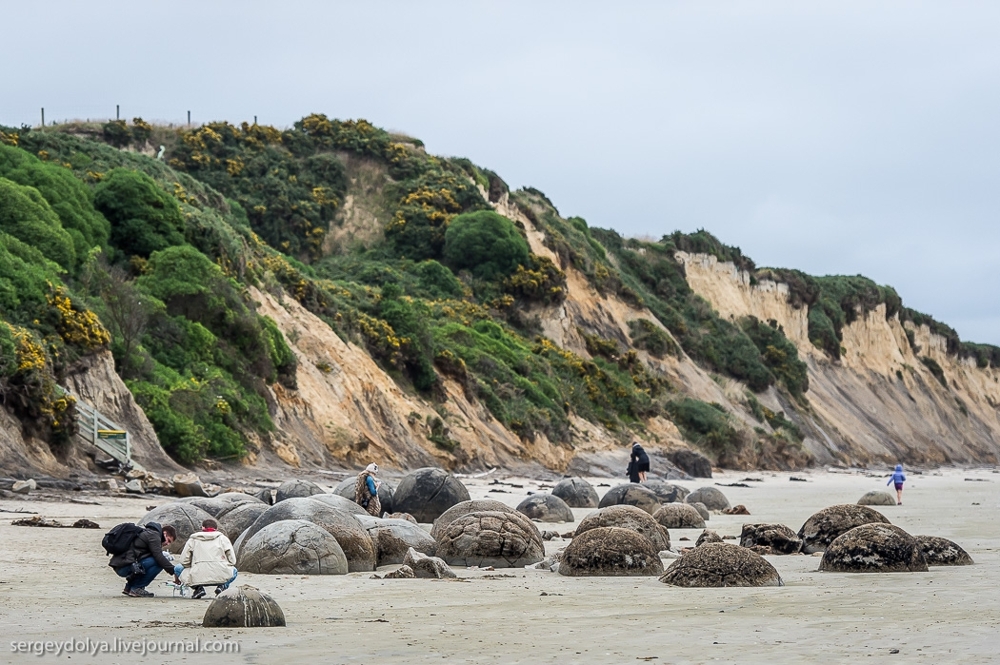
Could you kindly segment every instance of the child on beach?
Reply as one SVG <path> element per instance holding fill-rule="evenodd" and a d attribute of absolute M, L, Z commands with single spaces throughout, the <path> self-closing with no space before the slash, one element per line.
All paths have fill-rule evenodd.
<path fill-rule="evenodd" d="M 897 505 L 902 505 L 901 497 L 902 495 L 903 487 L 906 477 L 903 472 L 903 468 L 901 464 L 897 464 L 894 472 L 887 481 L 887 485 L 894 484 L 897 495 Z"/>

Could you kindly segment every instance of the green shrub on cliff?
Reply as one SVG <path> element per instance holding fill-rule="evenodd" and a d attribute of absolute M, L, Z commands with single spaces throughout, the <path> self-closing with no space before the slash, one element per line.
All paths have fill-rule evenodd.
<path fill-rule="evenodd" d="M 23 186 L 5 178 L 0 178 L 0 230 L 39 250 L 48 259 L 58 264 L 70 272 L 76 267 L 76 252 L 72 237 L 65 231 L 58 217 L 38 191 L 32 187 Z"/>
<path fill-rule="evenodd" d="M 96 208 L 111 222 L 111 243 L 126 256 L 148 257 L 153 252 L 184 243 L 183 226 L 184 222 L 177 201 L 157 186 L 153 179 L 141 172 L 117 168 L 109 172 L 95 189 L 94 201 Z"/>
<path fill-rule="evenodd" d="M 443 254 L 445 263 L 454 270 L 469 270 L 478 279 L 491 280 L 511 275 L 517 267 L 528 264 L 529 252 L 527 243 L 508 219 L 490 211 L 478 211 L 457 216 L 449 225 L 446 233 Z"/>

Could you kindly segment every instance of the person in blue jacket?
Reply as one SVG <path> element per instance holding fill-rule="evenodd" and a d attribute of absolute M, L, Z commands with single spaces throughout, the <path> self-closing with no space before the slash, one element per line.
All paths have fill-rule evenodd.
<path fill-rule="evenodd" d="M 902 498 L 903 485 L 906 479 L 906 477 L 903 471 L 903 466 L 900 464 L 896 464 L 894 472 L 887 481 L 887 485 L 894 484 L 897 495 L 897 505 L 902 505 L 901 496 Z"/>
<path fill-rule="evenodd" d="M 355 502 L 365 509 L 369 514 L 375 517 L 381 517 L 381 507 L 380 500 L 378 496 L 378 488 L 381 483 L 375 477 L 378 472 L 378 468 L 377 464 L 373 463 L 367 466 L 365 470 L 358 475 L 355 486 Z"/>

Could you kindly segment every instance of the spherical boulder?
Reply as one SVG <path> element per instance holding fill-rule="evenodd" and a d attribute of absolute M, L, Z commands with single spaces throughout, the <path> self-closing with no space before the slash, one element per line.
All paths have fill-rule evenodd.
<path fill-rule="evenodd" d="M 175 554 L 179 554 L 190 535 L 202 529 L 202 522 L 207 519 L 211 519 L 212 515 L 194 505 L 179 502 L 164 504 L 146 513 L 137 524 L 143 525 L 153 522 L 158 523 L 162 526 L 173 526 L 177 534 L 177 539 L 169 546 L 169 551 Z"/>
<path fill-rule="evenodd" d="M 569 506 L 560 498 L 551 494 L 536 494 L 527 497 L 518 504 L 516 510 L 531 519 L 543 522 L 574 522 L 575 518 Z"/>
<path fill-rule="evenodd" d="M 270 507 L 261 501 L 234 504 L 231 508 L 221 513 L 217 518 L 221 531 L 233 542 L 262 514 Z"/>
<path fill-rule="evenodd" d="M 319 501 L 341 511 L 356 515 L 368 515 L 366 510 L 352 500 L 345 499 L 344 497 L 334 494 L 326 493 L 328 494 L 318 494 L 307 497 L 315 501 Z"/>
<path fill-rule="evenodd" d="M 451 522 L 460 517 L 473 513 L 485 511 L 501 512 L 519 514 L 515 509 L 501 502 L 490 499 L 479 499 L 463 501 L 451 507 L 435 520 L 430 532 L 432 537 L 437 540 L 443 531 Z"/>
<path fill-rule="evenodd" d="M 216 498 L 203 497 L 199 496 L 178 498 L 177 502 L 195 506 L 204 511 L 213 517 L 217 517 L 222 512 L 232 507 L 232 504 L 226 501 L 221 501 Z"/>
<path fill-rule="evenodd" d="M 414 523 L 401 519 L 376 518 L 369 515 L 358 515 L 354 517 L 368 533 L 375 546 L 377 557 L 377 566 L 396 564 L 401 564 L 408 550 L 412 548 L 421 553 L 429 555 L 434 555 L 436 548 L 436 543 L 429 533 Z"/>
<path fill-rule="evenodd" d="M 714 487 L 705 486 L 692 492 L 685 497 L 685 502 L 690 504 L 701 503 L 705 505 L 708 510 L 724 510 L 730 508 L 730 502 L 721 491 Z"/>
<path fill-rule="evenodd" d="M 684 487 L 661 480 L 652 479 L 645 482 L 642 486 L 653 492 L 661 503 L 664 504 L 683 501 L 690 491 Z"/>
<path fill-rule="evenodd" d="M 952 541 L 941 537 L 919 535 L 914 536 L 920 550 L 929 566 L 966 565 L 970 565 L 974 562 L 968 553 L 961 547 Z"/>
<path fill-rule="evenodd" d="M 600 509 L 586 516 L 580 523 L 575 531 L 574 538 L 578 537 L 589 530 L 606 527 L 615 527 L 627 529 L 636 532 L 648 539 L 656 552 L 670 549 L 670 538 L 668 530 L 659 524 L 646 512 L 634 506 L 626 505 L 616 505 Z"/>
<path fill-rule="evenodd" d="M 237 553 L 238 557 L 255 534 L 269 524 L 284 520 L 302 520 L 314 523 L 329 532 L 339 543 L 348 561 L 349 572 L 361 572 L 375 570 L 376 556 L 374 544 L 369 536 L 352 514 L 333 507 L 321 501 L 307 497 L 286 499 L 270 507 L 256 519 L 244 533 L 241 549 Z"/>
<path fill-rule="evenodd" d="M 657 551 L 648 538 L 632 530 L 618 527 L 596 527 L 576 536 L 564 551 L 558 569 L 559 574 L 567 576 L 641 576 L 658 575 L 663 572 L 663 567 Z"/>
<path fill-rule="evenodd" d="M 858 526 L 871 523 L 890 524 L 889 520 L 880 513 L 868 507 L 849 504 L 842 504 L 828 507 L 821 510 L 809 517 L 800 529 L 797 535 L 803 542 L 802 551 L 807 554 L 824 551 L 840 535 Z"/>
<path fill-rule="evenodd" d="M 665 528 L 705 528 L 705 521 L 696 508 L 690 505 L 682 503 L 671 503 L 663 506 L 653 515 L 653 519 L 659 524 Z"/>
<path fill-rule="evenodd" d="M 598 507 L 603 508 L 615 505 L 629 505 L 637 507 L 652 515 L 662 505 L 655 493 L 640 484 L 634 483 L 627 483 L 615 487 L 609 490 L 601 499 Z"/>
<path fill-rule="evenodd" d="M 263 503 L 263 501 L 255 495 L 248 494 L 244 492 L 234 491 L 227 492 L 221 493 L 213 497 L 217 500 L 236 504 L 249 502 L 256 503 Z"/>
<path fill-rule="evenodd" d="M 284 482 L 278 487 L 275 496 L 275 503 L 277 503 L 292 498 L 301 498 L 319 494 L 326 494 L 327 492 L 317 484 L 307 480 L 301 479 L 293 479 Z"/>
<path fill-rule="evenodd" d="M 231 587 L 217 596 L 208 607 L 203 619 L 203 626 L 215 628 L 241 628 L 286 626 L 286 621 L 282 610 L 271 597 L 248 585 L 243 585 L 238 587 Z"/>
<path fill-rule="evenodd" d="M 833 540 L 826 549 L 820 563 L 819 570 L 833 572 L 870 573 L 909 572 L 926 572 L 929 568 L 916 540 L 909 534 L 898 527 L 883 523 L 869 523 L 850 529 Z"/>
<path fill-rule="evenodd" d="M 454 476 L 439 468 L 427 467 L 413 471 L 402 478 L 394 492 L 393 501 L 394 511 L 410 513 L 421 523 L 431 523 L 451 507 L 470 498 L 467 488 Z"/>
<path fill-rule="evenodd" d="M 746 587 L 783 586 L 783 581 L 773 566 L 759 555 L 746 548 L 726 543 L 713 543 L 694 548 L 675 560 L 667 569 L 660 581 L 674 586 L 687 587 Z"/>
<path fill-rule="evenodd" d="M 895 506 L 898 500 L 887 492 L 880 490 L 866 492 L 857 502 L 858 505 L 864 505 Z"/>
<path fill-rule="evenodd" d="M 270 524 L 258 531 L 243 544 L 237 562 L 237 568 L 242 572 L 262 574 L 327 575 L 347 574 L 348 564 L 345 554 L 336 539 L 321 526 L 302 520 L 282 520 Z"/>
<path fill-rule="evenodd" d="M 694 451 L 686 449 L 678 449 L 667 453 L 667 458 L 676 466 L 689 475 L 696 478 L 712 478 L 712 466 L 710 461 L 703 455 Z"/>
<path fill-rule="evenodd" d="M 763 552 L 767 554 L 793 554 L 800 551 L 803 543 L 793 530 L 783 524 L 762 523 L 758 524 L 744 524 L 742 530 L 740 538 L 740 547 L 753 548 L 759 553 Z"/>
<path fill-rule="evenodd" d="M 537 529 L 528 519 L 519 513 L 510 513 L 495 511 L 484 511 L 465 515 L 454 520 L 443 529 L 437 539 L 436 555 L 451 565 L 469 566 L 520 567 L 536 563 L 544 558 L 544 545 Z"/>
<path fill-rule="evenodd" d="M 708 509 L 703 503 L 699 502 L 689 503 L 684 505 L 689 505 L 695 509 L 699 514 L 703 520 L 708 521 L 710 520 L 711 514 Z"/>
<path fill-rule="evenodd" d="M 561 499 L 571 508 L 594 508 L 598 507 L 599 499 L 597 492 L 591 484 L 582 478 L 567 478 L 556 484 L 551 493 Z"/>
<path fill-rule="evenodd" d="M 383 514 L 394 512 L 393 500 L 394 494 L 394 487 L 386 481 L 382 481 L 378 487 L 377 492 L 381 508 Z M 355 489 L 357 477 L 351 476 L 342 481 L 333 489 L 332 494 L 345 498 L 353 502 L 355 498 Z"/>

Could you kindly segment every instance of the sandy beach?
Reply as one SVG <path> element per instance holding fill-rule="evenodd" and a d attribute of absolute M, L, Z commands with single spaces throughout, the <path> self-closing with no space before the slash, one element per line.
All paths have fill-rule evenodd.
<path fill-rule="evenodd" d="M 818 556 L 767 556 L 782 576 L 785 587 L 754 589 L 686 589 L 669 587 L 652 578 L 571 578 L 545 571 L 521 569 L 480 570 L 456 568 L 459 580 L 377 580 L 369 573 L 310 577 L 241 575 L 238 583 L 253 585 L 278 600 L 288 621 L 286 628 L 243 630 L 203 629 L 200 623 L 208 602 L 172 596 L 163 574 L 152 586 L 153 600 L 120 596 L 121 582 L 107 566 L 99 538 L 115 523 L 140 519 L 148 506 L 169 502 L 169 497 L 113 497 L 84 491 L 73 497 L 100 505 L 32 500 L 0 500 L 0 624 L 3 634 L 0 663 L 60 661 L 115 663 L 153 662 L 496 663 L 747 663 L 847 662 L 871 656 L 873 662 L 996 662 L 1000 643 L 998 497 L 1000 475 L 989 469 L 939 469 L 910 475 L 902 506 L 878 507 L 891 521 L 912 534 L 938 535 L 955 541 L 971 553 L 975 566 L 931 568 L 929 573 L 868 575 L 818 573 Z M 708 525 L 724 537 L 737 537 L 744 522 L 782 522 L 796 531 L 813 512 L 832 504 L 856 502 L 866 491 L 885 488 L 885 476 L 854 471 L 817 470 L 797 473 L 724 472 L 710 480 L 678 481 L 688 489 L 759 478 L 743 487 L 720 487 L 733 505 L 745 504 L 751 516 L 712 515 Z M 215 654 L 47 654 L 40 657 L 11 646 L 15 642 L 86 640 L 230 640 L 239 643 L 239 653 Z M 499 480 L 524 487 L 491 484 L 498 474 L 486 478 L 463 478 L 473 498 L 493 498 L 514 506 L 527 494 L 551 483 L 500 476 Z M 79 517 L 98 521 L 102 530 L 25 528 L 10 526 L 23 510 L 70 523 Z M 670 529 L 673 548 L 693 545 L 701 530 Z M 601 494 L 618 480 L 591 479 Z M 566 546 L 568 540 L 547 541 L 547 553 Z M 564 533 L 576 524 L 538 525 Z M 577 521 L 591 511 L 574 509 Z"/>

